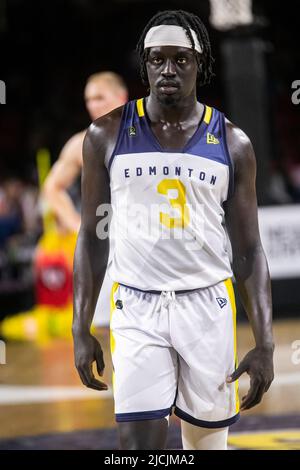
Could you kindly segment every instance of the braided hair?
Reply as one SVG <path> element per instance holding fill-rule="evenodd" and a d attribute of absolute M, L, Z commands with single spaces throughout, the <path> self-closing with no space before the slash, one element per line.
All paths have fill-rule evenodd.
<path fill-rule="evenodd" d="M 211 53 L 211 46 L 207 30 L 200 18 L 192 13 L 181 10 L 167 10 L 165 11 L 159 12 L 150 19 L 143 31 L 137 44 L 136 49 L 140 62 L 140 73 L 143 84 L 147 85 L 149 84 L 147 75 L 146 62 L 148 60 L 149 48 L 144 49 L 144 40 L 146 35 L 150 28 L 156 26 L 164 24 L 180 26 L 184 28 L 192 46 L 196 58 L 198 71 L 197 78 L 197 84 L 199 87 L 209 83 L 213 75 L 212 66 L 214 60 Z M 201 55 L 195 51 L 195 46 L 193 37 L 191 33 L 190 28 L 194 30 L 202 49 Z"/>

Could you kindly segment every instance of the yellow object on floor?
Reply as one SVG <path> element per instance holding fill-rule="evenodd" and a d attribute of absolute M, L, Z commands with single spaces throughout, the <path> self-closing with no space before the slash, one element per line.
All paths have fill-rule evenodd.
<path fill-rule="evenodd" d="M 37 306 L 30 311 L 24 312 L 4 319 L 0 326 L 0 331 L 4 338 L 8 340 L 27 341 L 35 341 L 39 343 L 44 343 L 48 341 L 52 338 L 71 338 L 72 314 L 72 304 L 70 304 L 64 308 L 44 306 Z"/>

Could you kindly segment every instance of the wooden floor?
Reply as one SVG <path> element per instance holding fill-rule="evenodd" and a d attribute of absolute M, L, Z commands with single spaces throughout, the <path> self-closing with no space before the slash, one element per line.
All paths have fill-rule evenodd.
<path fill-rule="evenodd" d="M 31 343 L 7 343 L 7 365 L 0 365 L 0 438 L 8 438 L 78 430 L 102 428 L 108 429 L 115 427 L 111 386 L 112 368 L 109 349 L 109 330 L 105 327 L 96 331 L 104 352 L 106 367 L 103 379 L 110 387 L 107 392 L 96 392 L 82 386 L 73 364 L 73 350 L 71 340 L 56 340 L 43 345 L 38 345 Z M 260 405 L 243 415 L 265 415 L 272 416 L 292 414 L 300 415 L 300 364 L 294 364 L 292 360 L 292 343 L 296 340 L 300 340 L 300 321 L 275 321 L 274 328 L 276 345 L 275 360 L 276 380 Z M 239 360 L 253 345 L 252 335 L 248 325 L 238 325 L 238 346 Z M 240 398 L 244 395 L 248 386 L 247 374 L 240 380 Z"/>

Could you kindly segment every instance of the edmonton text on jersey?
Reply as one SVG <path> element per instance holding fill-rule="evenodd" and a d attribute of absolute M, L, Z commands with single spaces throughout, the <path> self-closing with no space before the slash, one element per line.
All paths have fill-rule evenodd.
<path fill-rule="evenodd" d="M 158 170 L 156 165 L 145 168 L 141 167 L 129 168 L 124 168 L 124 174 L 125 178 L 129 178 L 133 176 L 141 176 L 150 175 L 156 176 L 160 174 L 166 176 L 185 176 L 191 178 L 197 178 L 201 181 L 208 181 L 211 185 L 215 185 L 218 176 L 212 174 L 208 174 L 204 171 L 196 171 L 192 168 L 184 168 L 182 171 L 182 168 L 177 166 L 175 167 L 164 166 Z"/>

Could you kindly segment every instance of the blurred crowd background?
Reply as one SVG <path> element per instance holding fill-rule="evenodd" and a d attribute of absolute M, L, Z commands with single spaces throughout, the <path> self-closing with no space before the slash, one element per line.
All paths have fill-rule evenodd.
<path fill-rule="evenodd" d="M 238 50 L 236 58 L 230 41 L 255 39 L 263 50 L 263 66 L 253 73 L 254 62 L 245 56 L 242 67 L 249 67 L 249 74 L 241 85 L 245 96 L 263 88 L 264 98 L 264 121 L 268 125 L 261 129 L 261 139 L 267 146 L 261 146 L 255 128 L 251 136 L 251 124 L 249 130 L 259 161 L 267 161 L 267 166 L 261 168 L 258 192 L 260 206 L 282 207 L 300 204 L 300 107 L 292 103 L 292 82 L 298 78 L 300 57 L 299 42 L 299 24 L 294 2 L 288 1 L 283 4 L 269 0 L 253 0 L 253 23 L 248 27 L 232 31 L 216 30 L 210 23 L 210 0 L 191 1 L 112 0 L 104 3 L 97 0 L 71 0 L 44 2 L 29 0 L 0 0 L 0 32 L 1 58 L 0 79 L 6 84 L 6 104 L 0 105 L 0 320 L 33 309 L 37 303 L 37 283 L 34 258 L 45 227 L 44 210 L 40 195 L 41 176 L 56 160 L 66 141 L 74 134 L 86 128 L 90 122 L 83 98 L 83 92 L 87 78 L 93 73 L 110 70 L 122 75 L 129 90 L 129 100 L 148 94 L 139 77 L 139 64 L 134 49 L 143 28 L 152 15 L 159 10 L 184 8 L 199 15 L 209 29 L 215 63 L 215 76 L 212 83 L 201 90 L 198 99 L 222 110 L 239 125 L 244 128 L 234 110 L 228 82 L 235 72 L 229 69 L 230 62 L 240 68 L 241 55 Z M 296 312 L 298 305 L 294 287 L 300 276 L 298 272 L 282 277 L 286 280 L 282 283 L 279 275 L 275 276 L 275 311 L 277 315 Z M 300 230 L 294 227 L 289 239 L 293 247 L 299 247 Z M 39 168 L 37 154 L 43 151 L 49 156 Z M 80 189 L 78 180 L 70 192 L 75 201 Z M 243 112 L 246 116 L 249 110 L 244 107 Z M 278 235 L 275 222 L 274 236 Z"/>

